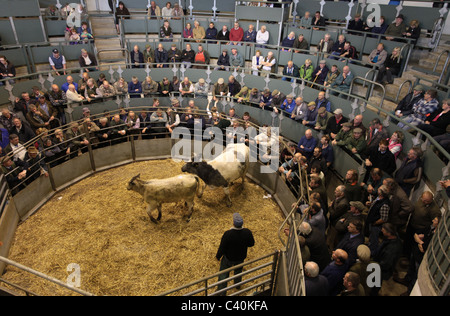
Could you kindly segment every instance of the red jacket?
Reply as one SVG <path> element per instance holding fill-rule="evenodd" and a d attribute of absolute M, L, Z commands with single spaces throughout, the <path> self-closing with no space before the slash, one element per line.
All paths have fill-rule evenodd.
<path fill-rule="evenodd" d="M 240 26 L 237 30 L 234 28 L 230 30 L 230 34 L 229 37 L 230 41 L 234 42 L 238 42 L 243 40 L 244 32 L 242 28 Z"/>

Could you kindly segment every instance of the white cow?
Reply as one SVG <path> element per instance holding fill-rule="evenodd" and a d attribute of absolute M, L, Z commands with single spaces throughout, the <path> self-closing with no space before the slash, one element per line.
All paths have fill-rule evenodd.
<path fill-rule="evenodd" d="M 245 178 L 249 165 L 249 148 L 244 144 L 229 144 L 223 152 L 213 160 L 206 162 L 188 162 L 182 167 L 182 171 L 195 174 L 201 178 L 205 182 L 205 186 L 207 185 L 213 187 L 223 187 L 227 198 L 227 204 L 230 208 L 232 204 L 230 196 L 229 187 L 232 182 L 240 178 L 242 179 L 242 185 L 244 185 Z"/>
<path fill-rule="evenodd" d="M 156 224 L 161 218 L 161 207 L 163 203 L 170 203 L 177 202 L 184 199 L 188 207 L 187 221 L 189 221 L 193 211 L 194 201 L 195 195 L 200 198 L 202 195 L 203 191 L 200 179 L 196 176 L 192 175 L 179 175 L 171 178 L 163 179 L 157 179 L 145 181 L 140 179 L 140 173 L 129 181 L 127 189 L 135 191 L 142 195 L 144 199 L 144 201 L 148 203 L 147 212 L 151 220 Z M 158 215 L 157 219 L 154 219 L 151 214 L 153 209 L 158 209 Z"/>

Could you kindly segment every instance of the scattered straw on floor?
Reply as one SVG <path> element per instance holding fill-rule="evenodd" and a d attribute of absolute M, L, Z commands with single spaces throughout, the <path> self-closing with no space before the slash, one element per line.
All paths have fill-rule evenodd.
<path fill-rule="evenodd" d="M 277 231 L 282 222 L 281 211 L 272 199 L 262 199 L 266 192 L 248 179 L 243 189 L 238 179 L 231 189 L 233 207 L 226 206 L 222 189 L 206 189 L 202 199 L 195 198 L 194 210 L 190 223 L 183 220 L 181 211 L 187 211 L 183 202 L 163 205 L 161 222 L 156 225 L 151 222 L 146 212 L 146 205 L 138 193 L 126 190 L 127 182 L 139 172 L 144 179 L 171 177 L 181 173 L 181 164 L 170 160 L 152 161 L 135 163 L 102 172 L 88 178 L 59 193 L 35 214 L 18 227 L 14 243 L 10 252 L 10 259 L 64 282 L 73 271 L 67 271 L 67 266 L 73 262 L 81 267 L 81 289 L 97 295 L 155 295 L 217 272 L 220 264 L 215 258 L 222 234 L 232 226 L 232 213 L 237 211 L 243 216 L 244 226 L 252 230 L 257 244 L 249 250 L 247 261 L 254 259 L 280 248 Z M 26 288 L 40 295 L 72 295 L 72 293 L 8 265 L 4 279 Z"/>

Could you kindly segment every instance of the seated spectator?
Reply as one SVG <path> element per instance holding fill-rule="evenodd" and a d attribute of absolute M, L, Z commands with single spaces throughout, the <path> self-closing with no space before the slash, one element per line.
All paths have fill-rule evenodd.
<path fill-rule="evenodd" d="M 230 75 L 228 81 L 228 95 L 233 97 L 241 90 L 241 86 L 239 82 L 237 81 L 233 75 Z"/>
<path fill-rule="evenodd" d="M 227 83 L 226 85 L 223 78 L 219 78 L 217 82 L 214 85 L 212 93 L 214 102 L 215 101 L 218 101 L 219 99 L 220 98 L 227 95 L 229 91 L 229 87 Z"/>
<path fill-rule="evenodd" d="M 184 13 L 183 10 L 179 5 L 178 3 L 175 3 L 173 8 L 172 15 L 172 19 L 176 20 L 180 20 L 183 15 L 184 17 Z"/>
<path fill-rule="evenodd" d="M 52 49 L 52 54 L 49 58 L 49 63 L 51 67 L 56 73 L 57 76 L 62 75 L 60 74 L 66 75 L 66 60 L 64 56 L 60 54 L 59 50 L 57 49 Z"/>
<path fill-rule="evenodd" d="M 198 45 L 198 50 L 196 54 L 195 53 L 194 63 L 196 64 L 193 68 L 200 69 L 204 69 L 207 67 L 201 66 L 196 65 L 198 64 L 205 65 L 209 65 L 210 61 L 210 57 L 209 53 L 205 50 L 204 49 L 202 45 Z"/>
<path fill-rule="evenodd" d="M 264 44 L 268 44 L 269 38 L 269 33 L 267 30 L 265 25 L 262 25 L 260 29 L 257 33 L 256 38 L 256 47 L 266 48 L 265 47 L 267 46 Z"/>
<path fill-rule="evenodd" d="M 75 45 L 81 43 L 81 39 L 80 35 L 75 27 L 73 27 L 69 29 L 68 41 L 70 41 L 70 45 Z"/>
<path fill-rule="evenodd" d="M 257 107 L 259 104 L 261 99 L 261 95 L 260 91 L 256 88 L 254 88 L 250 90 L 249 98 L 248 103 L 249 101 L 250 105 L 255 106 Z"/>
<path fill-rule="evenodd" d="M 184 77 L 184 78 L 180 85 L 179 91 L 182 97 L 192 97 L 194 92 L 194 84 L 190 81 L 188 77 Z"/>
<path fill-rule="evenodd" d="M 262 109 L 269 110 L 273 109 L 271 108 L 272 98 L 272 94 L 270 90 L 271 89 L 265 89 L 261 92 L 260 97 L 259 107 Z"/>
<path fill-rule="evenodd" d="M 16 71 L 14 66 L 5 56 L 1 55 L 0 56 L 0 80 L 6 79 L 10 79 L 7 81 L 11 84 L 14 84 L 15 82 L 12 78 L 16 77 Z M 4 85 L 6 81 L 2 81 L 1 83 L 0 81 L 0 85 Z"/>
<path fill-rule="evenodd" d="M 407 155 L 398 169 L 394 172 L 394 179 L 405 192 L 409 196 L 416 183 L 420 181 L 423 171 L 422 152 L 419 148 L 413 147 L 408 151 Z"/>
<path fill-rule="evenodd" d="M 81 26 L 81 30 L 79 31 L 80 35 L 80 40 L 85 43 L 88 43 L 89 40 L 93 40 L 94 38 L 94 37 L 91 30 L 88 28 L 87 23 L 88 22 L 82 22 Z"/>
<path fill-rule="evenodd" d="M 170 66 L 167 64 L 169 61 L 168 57 L 168 53 L 164 48 L 162 44 L 160 43 L 158 46 L 157 50 L 155 52 L 155 58 L 156 68 L 166 68 Z M 190 44 L 186 44 L 189 45 L 190 47 Z"/>
<path fill-rule="evenodd" d="M 353 30 L 363 32 L 365 28 L 365 24 L 361 18 L 361 14 L 357 13 L 356 15 L 355 13 L 354 19 L 349 21 L 348 28 L 346 29 L 350 30 Z M 355 32 L 349 32 L 349 34 L 362 35 L 361 33 Z"/>
<path fill-rule="evenodd" d="M 142 92 L 142 85 L 141 83 L 136 76 L 133 76 L 131 81 L 128 85 L 128 91 L 127 91 L 130 96 L 130 98 L 139 98 L 142 96 L 140 95 Z"/>
<path fill-rule="evenodd" d="M 437 99 L 436 100 L 437 95 L 437 91 L 430 89 L 424 94 L 424 98 L 419 101 L 413 105 L 412 112 L 410 115 L 403 117 L 403 121 L 409 123 L 414 126 L 418 126 L 419 124 L 424 123 L 427 116 L 436 111 L 439 107 L 439 103 Z M 404 129 L 409 129 L 410 127 L 402 122 L 399 122 L 397 125 Z"/>
<path fill-rule="evenodd" d="M 317 48 L 318 52 L 327 53 L 325 54 L 330 54 L 332 50 L 334 43 L 335 42 L 331 39 L 331 35 L 328 33 L 327 32 L 324 36 L 324 38 L 320 40 L 319 45 L 318 43 Z"/>
<path fill-rule="evenodd" d="M 144 63 L 143 53 L 141 51 L 140 53 L 139 46 L 137 45 L 135 45 L 132 52 L 130 54 L 130 59 L 132 66 L 132 68 L 142 68 L 144 67 L 143 63 Z"/>
<path fill-rule="evenodd" d="M 171 19 L 173 11 L 173 6 L 172 8 L 171 2 L 167 2 L 165 7 L 163 7 L 161 11 L 162 15 L 163 18 L 167 20 L 167 19 Z"/>
<path fill-rule="evenodd" d="M 76 122 L 71 122 L 70 127 L 66 132 L 66 138 L 69 140 L 68 145 L 69 148 L 71 153 L 78 154 L 79 149 L 83 152 L 87 150 L 86 146 L 89 144 L 89 141 L 84 134 L 83 135 L 79 129 L 80 125 Z"/>
<path fill-rule="evenodd" d="M 332 65 L 331 69 L 327 74 L 326 78 L 323 85 L 326 87 L 332 84 L 340 74 L 340 72 L 337 66 L 336 65 Z"/>
<path fill-rule="evenodd" d="M 195 51 L 192 50 L 190 44 L 186 44 L 186 48 L 182 51 L 181 57 L 181 61 L 184 65 L 186 68 L 190 68 L 192 63 L 194 63 L 195 59 Z"/>
<path fill-rule="evenodd" d="M 312 74 L 314 70 L 311 59 L 307 58 L 309 59 L 306 59 L 304 64 L 301 66 L 299 70 L 300 74 L 299 78 L 303 79 L 307 81 L 312 81 Z"/>
<path fill-rule="evenodd" d="M 247 31 L 244 32 L 244 34 L 243 41 L 249 43 L 255 43 L 256 41 L 256 37 L 257 33 L 254 29 L 254 25 L 252 24 L 250 24 Z"/>
<path fill-rule="evenodd" d="M 313 137 L 312 131 L 308 128 L 305 132 L 305 134 L 300 140 L 298 144 L 298 148 L 299 148 L 301 153 L 309 160 L 310 159 L 317 144 L 317 140 Z"/>
<path fill-rule="evenodd" d="M 61 86 L 61 90 L 66 93 L 70 84 L 73 84 L 75 86 L 75 90 L 78 90 L 78 84 L 73 81 L 73 77 L 69 75 L 66 78 L 66 82 L 64 82 Z"/>
<path fill-rule="evenodd" d="M 201 78 L 200 78 L 196 84 L 194 86 L 194 92 L 195 98 L 207 98 L 208 96 L 209 90 L 209 86 L 205 81 L 205 79 Z"/>
<path fill-rule="evenodd" d="M 387 83 L 392 85 L 393 81 L 393 76 L 398 76 L 400 72 L 402 59 L 400 54 L 401 48 L 399 47 L 395 47 L 392 52 L 386 59 L 383 65 L 380 66 L 376 81 L 383 84 Z"/>
<path fill-rule="evenodd" d="M 256 49 L 255 56 L 252 57 L 252 74 L 255 76 L 259 76 L 259 72 L 261 71 L 263 64 L 264 57 L 261 56 L 261 51 Z"/>
<path fill-rule="evenodd" d="M 281 45 L 282 47 L 286 47 L 287 48 L 282 48 L 282 51 L 292 51 L 288 48 L 292 48 L 296 39 L 295 32 L 290 32 L 287 37 L 286 37 L 282 40 Z"/>
<path fill-rule="evenodd" d="M 370 30 L 371 33 L 380 34 L 384 34 L 386 31 L 388 27 L 388 25 L 385 20 L 385 18 L 384 16 L 380 16 L 379 22 L 379 26 L 375 26 L 372 28 Z M 367 26 L 366 29 L 367 30 L 368 30 Z"/>
<path fill-rule="evenodd" d="M 13 196 L 25 187 L 25 184 L 21 182 L 27 177 L 27 173 L 26 164 L 20 161 L 14 162 L 10 156 L 4 156 L 2 159 L 1 169 L 6 178 L 6 180 Z"/>
<path fill-rule="evenodd" d="M 171 47 L 171 49 L 167 52 L 168 62 L 173 63 L 177 63 L 181 62 L 181 56 L 182 52 L 178 49 L 176 44 L 172 44 Z"/>
<path fill-rule="evenodd" d="M 47 20 L 62 20 L 62 16 L 61 13 L 55 5 L 51 4 L 45 9 L 44 14 L 44 19 Z"/>
<path fill-rule="evenodd" d="M 302 124 L 309 128 L 314 127 L 315 127 L 317 119 L 318 113 L 318 109 L 319 109 L 314 101 L 308 103 L 308 106 L 304 120 L 303 119 Z"/>
<path fill-rule="evenodd" d="M 311 26 L 312 22 L 312 18 L 309 11 L 306 11 L 303 17 L 300 18 L 300 28 L 303 28 Z"/>
<path fill-rule="evenodd" d="M 113 86 L 117 94 L 120 95 L 126 94 L 128 91 L 128 84 L 123 77 L 119 78 L 113 85 Z"/>
<path fill-rule="evenodd" d="M 143 53 L 143 61 L 151 68 L 153 63 L 155 62 L 155 53 L 151 45 L 147 44 L 145 45 L 145 49 Z"/>
<path fill-rule="evenodd" d="M 205 32 L 205 39 L 206 39 L 208 43 L 214 44 L 217 42 L 215 41 L 210 41 L 212 40 L 216 40 L 218 32 L 216 26 L 215 28 L 215 24 L 212 22 L 210 22 L 208 27 Z"/>
<path fill-rule="evenodd" d="M 384 50 L 384 45 L 383 43 L 379 43 L 377 46 L 377 48 L 372 51 L 369 56 L 369 63 L 375 65 L 380 66 L 384 65 L 385 62 L 387 57 L 387 53 L 385 49 Z"/>
<path fill-rule="evenodd" d="M 396 116 L 400 118 L 406 116 L 410 115 L 412 113 L 412 109 L 415 103 L 416 103 L 424 97 L 424 89 L 422 85 L 418 85 L 414 86 L 413 91 L 407 94 L 398 104 L 394 112 Z"/>
<path fill-rule="evenodd" d="M 406 28 L 405 34 L 404 32 L 403 36 L 408 39 L 413 39 L 412 44 L 415 45 L 417 44 L 417 41 L 420 36 L 421 32 L 421 29 L 419 25 L 419 21 L 417 20 L 413 20 L 409 23 L 411 24 Z"/>
<path fill-rule="evenodd" d="M 434 137 L 440 135 L 445 134 L 447 126 L 450 124 L 450 104 L 449 106 L 450 98 L 443 101 L 441 110 L 437 110 L 427 116 L 424 123 L 418 125 L 418 128 L 424 131 Z"/>
<path fill-rule="evenodd" d="M 236 71 L 245 66 L 245 61 L 241 54 L 240 53 L 236 48 L 232 48 L 231 50 L 230 61 L 230 66 L 235 68 Z"/>
<path fill-rule="evenodd" d="M 201 26 L 197 20 L 195 21 L 194 22 L 193 37 L 196 42 L 199 43 L 203 42 L 203 40 L 206 36 L 206 32 L 203 26 Z"/>
<path fill-rule="evenodd" d="M 193 39 L 193 31 L 190 23 L 186 23 L 186 25 L 183 31 L 183 38 L 187 40 L 192 39 Z"/>
<path fill-rule="evenodd" d="M 160 41 L 163 42 L 171 42 L 173 39 L 173 34 L 172 29 L 168 20 L 166 20 L 163 22 L 163 26 L 161 26 L 159 34 L 160 36 Z"/>
<path fill-rule="evenodd" d="M 230 38 L 230 44 L 233 45 L 241 45 L 240 42 L 243 41 L 244 33 L 243 29 L 240 27 L 239 22 L 235 22 L 234 25 L 234 26 L 230 31 L 229 40 Z"/>
<path fill-rule="evenodd" d="M 354 76 L 351 72 L 349 67 L 344 65 L 342 73 L 327 87 L 329 87 L 339 91 L 348 93 L 350 88 L 350 85 L 354 77 Z M 334 91 L 330 92 L 335 95 L 339 95 L 340 94 Z"/>
<path fill-rule="evenodd" d="M 110 137 L 114 144 L 116 142 L 113 140 L 117 140 L 117 142 L 123 142 L 127 140 L 128 139 L 124 138 L 128 133 L 128 128 L 123 120 L 121 119 L 119 114 L 115 114 L 113 118 L 110 123 L 111 130 Z"/>
<path fill-rule="evenodd" d="M 250 95 L 250 91 L 248 87 L 244 86 L 245 87 L 242 87 L 240 91 L 235 95 L 235 98 L 237 98 L 237 102 L 240 103 L 248 104 Z"/>
<path fill-rule="evenodd" d="M 87 84 L 85 91 L 84 98 L 90 103 L 102 98 L 101 92 L 95 84 L 95 82 L 93 78 L 89 78 L 91 79 L 88 79 Z"/>
<path fill-rule="evenodd" d="M 293 47 L 295 53 L 305 53 L 305 51 L 309 50 L 309 44 L 305 38 L 304 40 L 304 35 L 302 34 L 300 34 L 295 40 L 292 47 Z"/>
<path fill-rule="evenodd" d="M 167 77 L 164 77 L 162 81 L 159 83 L 159 87 L 158 91 L 161 95 L 165 97 L 169 97 L 171 92 L 175 90 L 174 89 L 171 83 Z"/>
<path fill-rule="evenodd" d="M 351 125 L 351 129 L 360 128 L 362 129 L 362 135 L 364 138 L 365 140 L 367 132 L 367 128 L 364 126 L 363 121 L 363 115 L 359 114 L 360 115 L 356 115 L 353 120 L 350 121 Z"/>
<path fill-rule="evenodd" d="M 404 18 L 402 14 L 399 14 L 395 19 L 395 21 L 389 25 L 385 33 L 385 35 L 390 35 L 385 37 L 388 40 L 394 40 L 394 37 L 403 37 L 404 33 L 406 33 L 406 26 L 404 22 Z"/>
<path fill-rule="evenodd" d="M 228 50 L 227 49 L 223 49 L 222 53 L 219 57 L 217 63 L 217 65 L 214 70 L 229 71 L 230 65 L 230 58 L 228 54 Z"/>
<path fill-rule="evenodd" d="M 161 10 L 159 6 L 157 5 L 156 5 L 155 1 L 151 1 L 150 6 L 148 9 L 148 10 L 147 14 L 150 19 L 155 19 L 161 17 Z"/>
<path fill-rule="evenodd" d="M 338 41 L 334 43 L 332 48 L 331 49 L 331 55 L 336 56 L 340 56 L 343 52 L 346 41 L 345 36 L 342 34 L 338 36 Z M 336 58 L 331 58 L 334 59 L 338 59 Z"/>
<path fill-rule="evenodd" d="M 272 98 L 269 107 L 269 109 L 272 109 L 281 107 L 282 104 L 286 98 L 286 95 L 280 91 L 276 89 L 272 92 Z"/>
<path fill-rule="evenodd" d="M 325 27 L 325 21 L 324 17 L 321 16 L 320 11 L 316 11 L 315 15 L 312 20 L 311 25 L 313 26 L 313 30 L 318 30 L 324 27 Z"/>
<path fill-rule="evenodd" d="M 294 62 L 290 60 L 284 68 L 283 71 L 283 75 L 282 80 L 285 81 L 289 81 L 294 82 L 296 77 L 297 79 L 300 75 L 298 66 L 293 63 Z M 295 77 L 293 78 L 286 78 L 288 77 Z"/>
<path fill-rule="evenodd" d="M 335 146 L 344 146 L 348 138 L 352 136 L 351 122 L 346 122 L 342 124 L 342 127 L 338 132 L 335 137 L 332 141 L 332 145 Z"/>
<path fill-rule="evenodd" d="M 152 129 L 153 133 L 157 134 L 155 138 L 164 138 L 166 134 L 163 134 L 167 131 L 166 127 L 167 123 L 167 114 L 159 108 L 157 110 L 152 113 L 150 117 L 150 121 L 152 124 Z"/>
<path fill-rule="evenodd" d="M 84 71 L 88 72 L 90 71 L 94 71 L 98 70 L 98 64 L 96 59 L 94 55 L 90 53 L 88 53 L 85 49 L 81 49 L 81 54 L 79 58 L 79 64 L 81 68 L 84 68 Z"/>
<path fill-rule="evenodd" d="M 291 116 L 294 109 L 296 105 L 293 95 L 289 94 L 290 95 L 287 95 L 285 100 L 282 103 L 280 107 L 281 110 L 284 111 L 287 116 Z"/>
<path fill-rule="evenodd" d="M 147 76 L 145 80 L 142 84 L 142 92 L 144 95 L 145 96 L 158 93 L 159 87 L 158 83 L 151 78 L 151 76 Z"/>
<path fill-rule="evenodd" d="M 317 84 L 322 85 L 324 85 L 326 79 L 328 74 L 329 70 L 326 64 L 326 61 L 324 60 L 320 60 L 319 64 L 314 70 L 312 74 L 312 81 Z M 328 111 L 331 109 L 327 108 Z"/>
<path fill-rule="evenodd" d="M 351 45 L 351 43 L 347 41 L 346 43 L 345 41 L 344 47 L 340 56 L 341 58 L 338 60 L 344 62 L 348 59 L 358 59 L 358 55 L 357 51 L 355 47 Z M 351 63 L 350 60 L 349 62 Z"/>
<path fill-rule="evenodd" d="M 229 41 L 230 37 L 230 33 L 227 26 L 225 25 L 223 25 L 222 30 L 218 32 L 217 36 L 217 40 L 227 42 L 221 44 L 227 44 Z"/>

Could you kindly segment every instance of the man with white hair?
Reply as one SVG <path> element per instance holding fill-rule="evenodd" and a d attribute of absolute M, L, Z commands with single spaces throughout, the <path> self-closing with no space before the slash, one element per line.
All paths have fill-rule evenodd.
<path fill-rule="evenodd" d="M 310 260 L 316 262 L 319 267 L 320 273 L 330 262 L 330 254 L 323 234 L 319 229 L 312 227 L 308 222 L 301 222 L 299 229 L 299 235 L 303 236 L 308 247 L 310 251 Z"/>
<path fill-rule="evenodd" d="M 304 267 L 305 275 L 305 288 L 306 296 L 327 296 L 329 290 L 328 281 L 325 276 L 319 274 L 319 267 L 316 262 L 311 261 L 307 261 Z"/>

